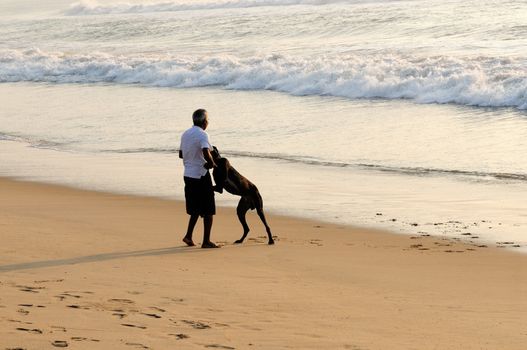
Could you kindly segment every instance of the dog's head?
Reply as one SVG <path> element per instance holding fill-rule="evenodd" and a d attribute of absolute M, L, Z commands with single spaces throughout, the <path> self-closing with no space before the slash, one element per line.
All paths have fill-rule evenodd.
<path fill-rule="evenodd" d="M 217 147 L 215 146 L 214 145 L 211 151 L 211 153 L 213 160 L 215 160 L 221 158 L 221 156 Z"/>

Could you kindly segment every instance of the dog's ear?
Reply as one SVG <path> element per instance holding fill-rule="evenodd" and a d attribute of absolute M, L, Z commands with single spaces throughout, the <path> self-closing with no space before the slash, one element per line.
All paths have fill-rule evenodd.
<path fill-rule="evenodd" d="M 217 147 L 215 146 L 213 146 L 213 148 L 211 152 L 211 154 L 213 158 L 213 159 L 217 159 L 221 157 L 221 156 Z"/>

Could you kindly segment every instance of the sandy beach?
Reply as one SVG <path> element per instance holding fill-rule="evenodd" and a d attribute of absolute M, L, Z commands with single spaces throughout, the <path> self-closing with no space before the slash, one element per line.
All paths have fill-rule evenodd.
<path fill-rule="evenodd" d="M 63 187 L 0 179 L 0 200 L 0 349 L 49 349 L 66 346 L 77 349 L 356 349 L 524 349 L 527 342 L 527 256 L 496 248 L 466 244 L 431 236 L 408 236 L 271 215 L 269 221 L 278 241 L 274 247 L 265 244 L 264 231 L 255 214 L 248 215 L 252 230 L 245 245 L 230 244 L 242 233 L 233 208 L 220 208 L 213 229 L 213 239 L 224 246 L 220 249 L 210 250 L 184 246 L 181 241 L 187 219 L 182 202 L 85 191 Z M 202 230 L 200 225 L 194 240 L 201 241 Z"/>
<path fill-rule="evenodd" d="M 0 13 L 0 350 L 88 349 L 93 350 L 176 349 L 527 350 L 527 1 L 265 0 L 1 0 Z M 215 146 L 234 168 L 226 181 L 216 178 L 225 191 L 217 196 L 212 239 L 221 249 L 202 249 L 203 221 L 197 224 L 192 248 L 182 242 L 188 222 L 184 197 L 205 199 L 201 181 L 184 180 L 184 176 L 200 179 L 213 162 L 200 150 Z M 233 244 L 243 233 L 235 210 L 240 198 L 229 193 L 251 193 L 241 203 L 260 208 L 260 194 L 276 245 L 268 245 L 267 233 L 254 210 L 247 215 L 251 232 L 243 244 Z M 210 195 L 198 208 L 203 215 L 213 206 Z"/>

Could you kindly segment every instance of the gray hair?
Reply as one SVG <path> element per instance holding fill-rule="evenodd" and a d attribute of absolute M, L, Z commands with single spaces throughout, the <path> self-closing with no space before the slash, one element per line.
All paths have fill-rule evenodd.
<path fill-rule="evenodd" d="M 201 126 L 205 122 L 207 115 L 207 111 L 204 109 L 197 109 L 193 114 L 192 116 L 193 122 L 194 125 Z"/>

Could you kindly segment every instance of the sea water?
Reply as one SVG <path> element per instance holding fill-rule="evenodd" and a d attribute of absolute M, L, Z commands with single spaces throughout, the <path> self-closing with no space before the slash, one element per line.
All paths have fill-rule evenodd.
<path fill-rule="evenodd" d="M 291 0 L 76 2 L 62 0 L 45 2 L 7 0 L 0 5 L 0 174 L 95 189 L 182 199 L 182 165 L 177 156 L 180 134 L 191 125 L 191 112 L 203 106 L 210 112 L 210 139 L 234 166 L 259 186 L 268 211 L 349 224 L 382 227 L 406 233 L 436 234 L 526 249 L 527 230 L 527 4 L 523 1 L 353 1 Z M 217 196 L 218 203 L 235 207 L 237 198 L 225 194 Z"/>

